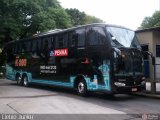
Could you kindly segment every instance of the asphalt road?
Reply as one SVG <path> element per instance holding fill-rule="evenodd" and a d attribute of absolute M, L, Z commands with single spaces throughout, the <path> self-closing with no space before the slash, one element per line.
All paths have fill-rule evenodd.
<path fill-rule="evenodd" d="M 160 113 L 160 100 L 158 99 L 144 98 L 139 96 L 131 95 L 124 95 L 122 94 L 111 97 L 105 94 L 99 94 L 91 93 L 89 97 L 86 98 L 76 95 L 73 90 L 54 87 L 43 86 L 37 85 L 32 85 L 32 86 L 28 88 L 16 85 L 16 83 L 8 80 L 2 79 L 0 79 L 0 113 L 3 114 L 40 114 L 50 114 L 50 117 L 48 115 L 48 120 L 53 114 L 58 114 L 56 118 L 60 120 L 60 118 L 66 118 L 65 114 L 70 115 L 68 119 L 73 119 L 77 118 L 77 114 L 81 116 L 84 115 L 83 118 L 86 119 L 90 120 L 99 119 L 99 120 L 105 118 L 112 120 L 112 118 L 125 119 L 130 119 L 134 120 L 141 119 L 142 115 L 140 114 L 156 114 Z M 91 116 L 86 116 L 89 114 Z M 108 116 L 106 118 L 106 115 L 110 115 Z M 103 114 L 104 115 L 99 115 L 99 114 Z M 0 119 L 2 119 L 3 115 Z"/>

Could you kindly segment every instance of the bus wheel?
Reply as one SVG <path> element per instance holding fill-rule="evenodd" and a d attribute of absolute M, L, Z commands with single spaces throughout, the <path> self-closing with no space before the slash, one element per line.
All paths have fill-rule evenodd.
<path fill-rule="evenodd" d="M 87 86 L 85 81 L 84 80 L 80 80 L 77 85 L 77 91 L 78 95 L 83 96 L 87 96 Z"/>
<path fill-rule="evenodd" d="M 22 79 L 23 83 L 24 86 L 27 87 L 29 86 L 28 78 L 27 75 L 23 75 Z"/>
<path fill-rule="evenodd" d="M 16 75 L 16 80 L 18 85 L 22 86 L 23 84 L 22 80 L 19 74 Z"/>

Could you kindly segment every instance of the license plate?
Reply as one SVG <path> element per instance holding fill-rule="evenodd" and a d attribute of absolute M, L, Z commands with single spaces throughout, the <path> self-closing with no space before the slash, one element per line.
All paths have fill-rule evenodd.
<path fill-rule="evenodd" d="M 132 92 L 136 92 L 137 90 L 137 88 L 132 88 Z"/>

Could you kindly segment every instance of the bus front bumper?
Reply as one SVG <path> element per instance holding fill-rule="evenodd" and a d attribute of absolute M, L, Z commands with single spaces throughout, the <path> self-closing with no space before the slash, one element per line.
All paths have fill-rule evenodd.
<path fill-rule="evenodd" d="M 146 89 L 146 85 L 144 84 L 142 85 L 131 86 L 127 86 L 119 87 L 115 86 L 114 93 L 133 93 L 143 91 Z"/>

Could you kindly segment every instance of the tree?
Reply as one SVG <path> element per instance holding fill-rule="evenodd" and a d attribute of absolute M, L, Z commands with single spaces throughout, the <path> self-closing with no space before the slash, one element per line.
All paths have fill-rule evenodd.
<path fill-rule="evenodd" d="M 66 28 L 71 26 L 70 16 L 66 13 L 64 9 L 62 8 L 57 0 L 1 0 L 0 3 L 0 48 L 1 46 L 1 45 L 9 41 L 18 39 L 26 37 L 31 36 L 37 32 L 37 31 L 41 32 L 46 31 L 51 29 L 60 28 Z"/>
<path fill-rule="evenodd" d="M 74 8 L 75 9 L 70 8 L 72 9 L 66 9 L 66 11 L 70 16 L 71 21 L 73 26 L 77 25 L 81 25 L 95 23 L 102 23 L 103 21 L 98 18 L 97 18 L 93 16 L 88 15 L 84 12 L 80 12 L 79 10 Z"/>
<path fill-rule="evenodd" d="M 140 25 L 139 29 L 143 29 L 147 28 L 156 27 L 160 26 L 160 11 L 156 11 L 152 16 L 153 17 L 145 17 L 141 24 L 141 27 Z"/>
<path fill-rule="evenodd" d="M 70 8 L 72 9 L 66 9 L 66 11 L 70 16 L 71 21 L 73 26 L 78 25 L 83 25 L 85 22 L 85 18 L 86 14 L 83 12 L 78 11 L 80 10 L 73 8 L 75 9 Z"/>
<path fill-rule="evenodd" d="M 104 21 L 100 19 L 95 17 L 95 16 L 86 15 L 85 18 L 85 24 L 96 23 L 103 23 Z"/>

